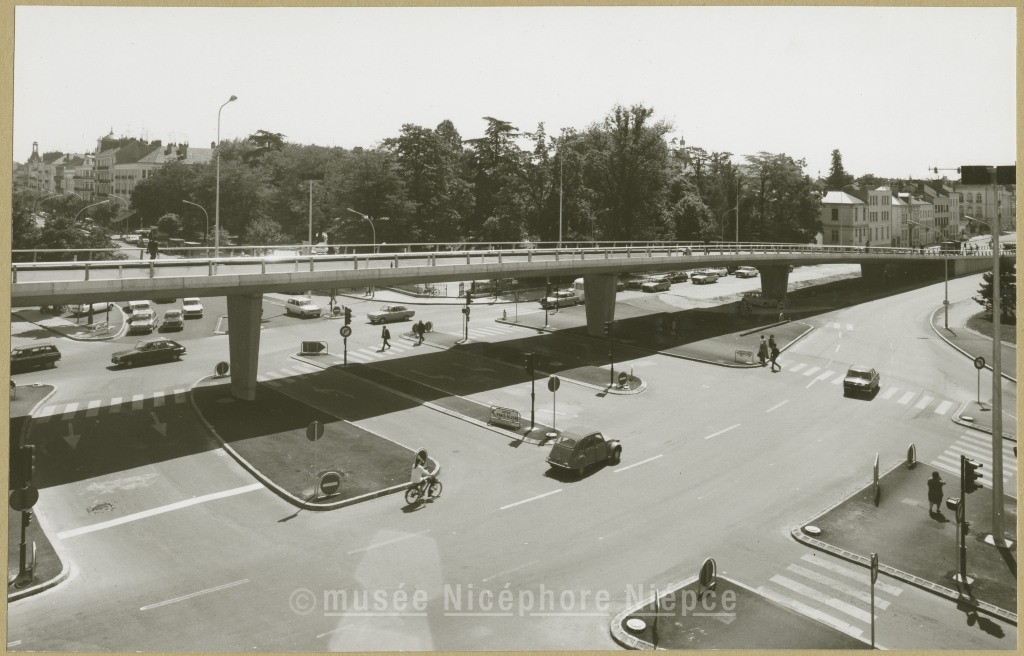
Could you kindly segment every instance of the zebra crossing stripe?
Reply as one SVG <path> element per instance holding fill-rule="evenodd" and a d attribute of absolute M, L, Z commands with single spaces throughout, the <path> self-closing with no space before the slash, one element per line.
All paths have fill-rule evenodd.
<path fill-rule="evenodd" d="M 819 602 L 866 623 L 870 623 L 871 617 L 869 613 L 853 605 L 825 594 L 815 589 L 780 575 L 773 575 L 770 581 L 787 588 L 797 593 Z"/>
<path fill-rule="evenodd" d="M 160 407 L 164 406 L 164 392 L 154 392 L 153 397 L 154 407 Z"/>
<path fill-rule="evenodd" d="M 945 400 L 940 403 L 935 409 L 934 412 L 937 414 L 944 415 L 949 409 L 953 404 L 951 401 Z"/>
<path fill-rule="evenodd" d="M 39 418 L 48 417 L 55 413 L 56 407 L 55 405 L 50 405 L 45 407 L 41 410 L 39 414 Z"/>
<path fill-rule="evenodd" d="M 800 559 L 804 561 L 826 569 L 834 573 L 859 582 L 866 585 L 869 584 L 869 574 L 855 571 L 826 559 L 812 554 L 804 554 Z M 898 596 L 903 592 L 902 588 L 878 580 L 875 584 L 877 590 L 893 596 Z"/>
<path fill-rule="evenodd" d="M 925 409 L 930 403 L 933 399 L 933 397 L 927 396 L 923 396 L 919 402 L 913 406 L 917 409 Z"/>
<path fill-rule="evenodd" d="M 805 371 L 804 371 L 802 375 L 807 376 L 813 375 L 816 372 L 821 370 L 821 368 L 816 366 L 810 368 Z"/>
<path fill-rule="evenodd" d="M 880 395 L 882 399 L 888 400 L 892 398 L 899 389 L 895 387 L 889 387 L 885 392 Z"/>
<path fill-rule="evenodd" d="M 115 397 L 111 399 L 111 403 L 109 407 L 108 414 L 120 413 L 121 409 L 122 397 Z"/>
<path fill-rule="evenodd" d="M 282 369 L 278 370 L 287 376 L 297 376 L 301 375 L 301 372 L 298 372 L 291 369 L 285 368 L 280 368 Z"/>
<path fill-rule="evenodd" d="M 762 586 L 757 591 L 772 601 L 832 627 L 839 631 L 858 639 L 862 636 L 863 630 L 798 601 L 777 593 Z"/>
<path fill-rule="evenodd" d="M 961 453 L 973 459 L 977 459 L 992 466 L 991 451 L 972 445 L 969 446 L 959 442 L 949 448 L 946 452 Z M 1016 463 L 1012 456 L 1002 458 L 1004 470 L 1017 471 Z"/>
<path fill-rule="evenodd" d="M 800 363 L 790 369 L 790 373 L 795 373 L 807 366 L 805 363 Z"/>
<path fill-rule="evenodd" d="M 899 399 L 898 403 L 900 404 L 907 405 L 917 394 L 913 392 L 907 392 L 904 396 Z"/>
<path fill-rule="evenodd" d="M 816 377 L 816 380 L 824 380 L 828 378 L 833 375 L 834 375 L 835 372 L 828 370 L 827 370 L 822 373 Z"/>
<path fill-rule="evenodd" d="M 847 331 L 852 331 L 854 328 L 852 324 L 846 324 Z"/>
<path fill-rule="evenodd" d="M 972 444 L 976 445 L 980 448 L 985 449 L 987 453 L 991 452 L 991 443 L 977 437 L 965 435 L 961 435 L 957 442 L 968 444 Z M 1004 459 L 1009 459 L 1009 461 L 1015 463 L 1016 461 L 1016 457 L 1013 453 L 1012 448 L 1008 448 L 1004 446 L 1003 449 Z"/>
<path fill-rule="evenodd" d="M 78 408 L 79 403 L 70 403 L 65 406 L 65 410 L 61 418 L 63 420 L 67 420 L 72 418 L 76 412 Z"/>
<path fill-rule="evenodd" d="M 101 404 L 101 400 L 93 400 L 88 402 L 86 417 L 95 417 L 98 413 L 99 407 Z"/>
<path fill-rule="evenodd" d="M 842 383 L 844 379 L 844 376 L 840 375 L 831 381 L 831 384 L 836 385 L 838 385 Z"/>
<path fill-rule="evenodd" d="M 143 406 L 144 395 L 140 394 L 132 396 L 132 410 L 142 410 Z"/>
<path fill-rule="evenodd" d="M 787 568 L 787 570 L 840 592 L 865 603 L 871 604 L 871 598 L 868 592 L 862 589 L 858 589 L 819 573 L 791 563 Z M 875 602 L 876 606 L 881 610 L 885 610 L 889 607 L 890 602 L 876 597 Z"/>
<path fill-rule="evenodd" d="M 279 373 L 272 371 L 267 371 L 269 372 L 265 372 L 265 376 L 273 380 L 282 377 Z"/>

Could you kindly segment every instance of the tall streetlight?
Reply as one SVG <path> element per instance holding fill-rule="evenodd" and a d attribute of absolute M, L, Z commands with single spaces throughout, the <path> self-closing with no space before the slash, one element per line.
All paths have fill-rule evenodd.
<path fill-rule="evenodd" d="M 366 215 L 356 211 L 350 208 L 345 208 L 350 212 L 351 212 L 360 216 L 369 222 L 373 231 L 373 239 L 374 251 L 375 249 L 376 242 L 375 235 L 375 228 L 373 222 L 370 217 Z"/>
<path fill-rule="evenodd" d="M 309 254 L 314 255 L 313 238 L 313 182 L 318 181 L 324 182 L 324 174 L 314 175 L 316 174 L 308 176 L 307 180 L 309 183 L 309 243 L 310 247 Z"/>
<path fill-rule="evenodd" d="M 222 105 L 218 110 L 217 129 L 217 157 L 216 180 L 215 215 L 215 258 L 219 256 L 219 236 L 220 230 L 219 225 L 219 182 L 220 160 L 220 120 L 223 107 L 236 100 L 238 96 L 232 95 L 229 100 Z"/>
<path fill-rule="evenodd" d="M 207 211 L 200 205 L 186 200 L 182 200 L 183 203 L 191 205 L 197 207 L 203 211 L 206 218 L 206 228 L 204 234 L 204 245 L 208 248 L 208 239 L 209 219 Z"/>
<path fill-rule="evenodd" d="M 605 208 L 595 213 L 591 213 L 590 217 L 590 221 L 592 225 L 592 242 L 595 242 L 595 223 L 596 217 L 602 213 L 609 211 L 610 208 Z"/>
<path fill-rule="evenodd" d="M 110 202 L 109 200 L 105 200 L 97 203 L 92 204 L 82 208 L 75 216 L 73 220 L 73 225 L 77 220 L 78 216 L 87 209 Z"/>
<path fill-rule="evenodd" d="M 108 193 L 108 197 L 109 196 L 124 203 L 125 211 L 126 213 L 130 206 L 129 201 L 123 197 L 113 193 Z M 128 228 L 128 216 L 125 216 L 125 230 L 127 234 Z M 140 217 L 140 230 L 141 228 L 141 219 Z"/>
<path fill-rule="evenodd" d="M 46 200 L 54 197 L 58 195 L 54 193 L 48 193 L 46 196 L 37 197 L 33 204 L 33 215 L 37 211 L 39 203 Z"/>
<path fill-rule="evenodd" d="M 562 249 L 562 227 L 563 223 L 562 216 L 562 208 L 563 204 L 562 200 L 563 192 L 563 182 L 564 178 L 563 171 L 563 159 L 561 155 L 559 156 L 560 170 L 559 201 L 559 231 L 558 248 Z"/>

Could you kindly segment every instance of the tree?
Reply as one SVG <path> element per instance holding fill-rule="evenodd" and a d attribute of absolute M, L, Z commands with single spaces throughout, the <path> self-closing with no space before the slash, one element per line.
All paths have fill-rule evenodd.
<path fill-rule="evenodd" d="M 842 156 L 838 148 L 832 151 L 832 160 L 829 177 L 825 179 L 826 189 L 831 190 L 840 191 L 843 187 L 852 183 L 854 179 L 852 175 L 846 172 L 843 166 L 842 160 Z"/>
<path fill-rule="evenodd" d="M 195 202 L 198 181 L 203 171 L 208 165 L 191 165 L 180 162 L 171 162 L 153 172 L 149 177 L 138 182 L 132 192 L 131 207 L 146 225 L 150 225 L 169 213 L 185 217 L 193 215 L 198 209 L 183 203 L 184 199 Z M 205 228 L 205 216 L 195 221 L 203 223 L 201 230 Z M 208 212 L 213 215 L 212 204 Z"/>
<path fill-rule="evenodd" d="M 12 199 L 12 250 L 29 249 L 37 248 L 40 236 L 40 230 L 35 220 L 31 215 L 30 205 L 24 201 L 20 195 L 15 195 Z M 31 255 L 24 256 L 15 254 L 14 261 L 32 261 Z"/>
<path fill-rule="evenodd" d="M 749 204 L 750 226 L 750 240 L 807 243 L 811 242 L 821 229 L 820 212 L 821 197 L 816 191 L 810 177 L 802 172 L 806 164 L 804 160 L 795 160 L 787 155 L 762 152 L 755 155 L 745 157 L 754 177 L 752 181 L 754 197 Z"/>
<path fill-rule="evenodd" d="M 244 234 L 244 243 L 258 245 L 268 245 L 285 243 L 287 241 L 286 237 L 282 231 L 280 224 L 266 217 L 259 217 L 254 219 L 246 226 Z"/>
<path fill-rule="evenodd" d="M 281 133 L 274 133 L 263 130 L 257 130 L 257 132 L 249 136 L 246 141 L 255 147 L 242 155 L 242 159 L 247 163 L 252 163 L 257 162 L 269 153 L 274 152 L 281 151 L 285 144 L 284 139 L 285 135 Z"/>
<path fill-rule="evenodd" d="M 1002 255 L 1000 259 L 1000 311 L 1001 321 L 1012 324 L 1016 322 L 1016 259 L 1012 256 Z M 992 320 L 993 273 L 990 271 L 983 274 L 983 281 L 979 288 L 979 296 L 973 299 L 985 308 L 987 318 Z"/>
<path fill-rule="evenodd" d="M 873 186 L 885 185 L 890 184 L 888 180 L 881 178 L 869 173 L 861 176 L 856 179 L 855 182 L 862 186 L 868 187 Z"/>
<path fill-rule="evenodd" d="M 183 225 L 181 218 L 177 214 L 168 213 L 161 217 L 157 222 L 157 226 L 159 233 L 172 237 L 177 237 L 181 232 Z"/>
<path fill-rule="evenodd" d="M 111 241 L 109 234 L 106 229 L 96 226 L 84 227 L 79 223 L 73 223 L 72 219 L 64 217 L 53 217 L 48 219 L 40 232 L 36 248 L 65 250 L 78 249 L 117 249 L 118 245 Z M 97 252 L 92 254 L 93 260 L 126 259 L 126 255 L 119 253 Z M 64 253 L 48 254 L 47 259 L 63 261 L 69 261 L 74 259 L 75 253 L 66 252 Z"/>

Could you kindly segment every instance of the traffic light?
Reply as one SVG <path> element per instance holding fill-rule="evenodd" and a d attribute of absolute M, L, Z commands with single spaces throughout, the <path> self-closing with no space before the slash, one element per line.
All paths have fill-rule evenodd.
<path fill-rule="evenodd" d="M 25 445 L 20 448 L 21 454 L 21 479 L 20 483 L 22 488 L 26 487 L 32 484 L 34 471 L 34 445 Z"/>
<path fill-rule="evenodd" d="M 611 337 L 612 329 L 612 322 L 604 322 L 604 335 L 607 337 Z"/>
<path fill-rule="evenodd" d="M 351 322 L 352 316 L 351 308 L 348 307 L 344 307 L 344 325 L 348 326 Z"/>
<path fill-rule="evenodd" d="M 529 376 L 533 377 L 535 370 L 535 354 L 531 352 L 526 354 L 526 370 Z"/>
<path fill-rule="evenodd" d="M 978 470 L 982 468 L 982 464 L 968 458 L 964 458 L 964 489 L 965 493 L 970 493 L 979 489 L 983 489 L 983 486 L 978 482 L 982 476 Z"/>

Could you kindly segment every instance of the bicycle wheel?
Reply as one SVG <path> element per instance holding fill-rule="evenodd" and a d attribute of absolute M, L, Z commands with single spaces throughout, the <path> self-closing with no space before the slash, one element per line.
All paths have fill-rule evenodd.
<path fill-rule="evenodd" d="M 412 505 L 418 502 L 421 498 L 421 494 L 420 487 L 418 485 L 408 488 L 405 494 L 405 499 L 408 505 Z"/>
<path fill-rule="evenodd" d="M 433 499 L 434 498 L 438 498 L 440 495 L 443 487 L 441 481 L 434 479 L 430 484 L 428 490 L 428 496 Z"/>

